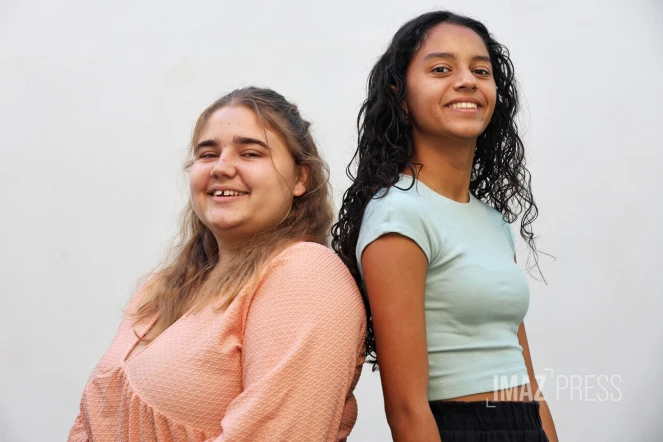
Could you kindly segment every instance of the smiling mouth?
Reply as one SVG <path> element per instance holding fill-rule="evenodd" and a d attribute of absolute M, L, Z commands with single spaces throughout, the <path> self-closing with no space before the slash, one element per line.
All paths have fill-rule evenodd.
<path fill-rule="evenodd" d="M 230 190 L 226 190 L 222 191 L 221 190 L 217 190 L 212 193 L 212 195 L 216 197 L 221 196 L 227 197 L 232 196 L 240 196 L 248 194 L 247 192 L 242 192 Z"/>
<path fill-rule="evenodd" d="M 476 103 L 466 102 L 458 102 L 448 105 L 447 107 L 454 109 L 476 109 L 479 107 Z"/>

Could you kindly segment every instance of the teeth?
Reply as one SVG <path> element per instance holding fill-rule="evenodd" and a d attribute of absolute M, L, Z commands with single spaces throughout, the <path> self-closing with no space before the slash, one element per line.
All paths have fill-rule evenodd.
<path fill-rule="evenodd" d="M 458 109 L 475 109 L 478 107 L 476 103 L 463 102 L 460 102 L 452 104 L 448 107 Z"/>
<path fill-rule="evenodd" d="M 244 194 L 246 193 L 231 190 L 227 190 L 221 191 L 222 190 L 217 190 L 213 192 L 214 197 L 215 196 L 239 196 Z"/>

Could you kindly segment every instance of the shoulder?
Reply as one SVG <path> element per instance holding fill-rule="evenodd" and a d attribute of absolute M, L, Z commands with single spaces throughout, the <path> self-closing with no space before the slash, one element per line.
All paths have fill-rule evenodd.
<path fill-rule="evenodd" d="M 381 190 L 367 203 L 367 211 L 384 210 L 388 210 L 399 211 L 405 209 L 419 210 L 427 206 L 426 195 L 421 190 L 417 183 L 412 183 L 411 180 L 402 179 L 393 186 Z"/>
<path fill-rule="evenodd" d="M 359 291 L 354 279 L 347 268 L 336 254 L 330 249 L 320 244 L 309 242 L 298 242 L 287 247 L 276 256 L 268 265 L 254 297 L 263 301 L 289 304 L 296 303 L 301 306 L 308 306 L 309 309 L 318 311 L 335 310 L 340 307 L 342 311 L 363 311 L 363 302 Z"/>
<path fill-rule="evenodd" d="M 287 246 L 268 264 L 264 277 L 268 279 L 289 280 L 295 286 L 308 286 L 313 285 L 331 290 L 327 284 L 339 284 L 343 286 L 354 286 L 354 280 L 349 271 L 338 256 L 329 248 L 318 243 L 301 241 Z"/>
<path fill-rule="evenodd" d="M 513 230 L 509 222 L 507 221 L 502 213 L 490 205 L 483 201 L 476 199 L 482 213 L 482 217 L 487 224 L 486 225 L 492 228 L 501 228 L 509 243 L 512 249 L 515 253 L 515 238 Z"/>
<path fill-rule="evenodd" d="M 358 346 L 362 344 L 366 325 L 366 316 L 364 304 L 357 285 L 342 261 L 328 248 L 320 244 L 308 242 L 299 242 L 288 246 L 270 261 L 262 278 L 246 307 L 242 333 L 255 337 L 261 335 L 268 341 L 278 339 L 267 331 L 288 330 L 284 335 L 286 339 L 297 345 L 310 345 L 314 342 L 319 342 L 323 345 L 333 345 L 329 340 L 331 335 L 335 343 L 347 343 L 343 336 L 355 338 Z"/>
<path fill-rule="evenodd" d="M 472 197 L 475 201 L 477 208 L 481 211 L 481 215 L 491 222 L 501 223 L 505 221 L 502 213 L 489 204 L 473 195 Z"/>
<path fill-rule="evenodd" d="M 279 267 L 295 267 L 303 270 L 311 268 L 319 269 L 323 266 L 335 266 L 339 265 L 345 267 L 339 257 L 329 248 L 321 244 L 305 241 L 301 241 L 290 245 L 283 249 L 271 262 L 267 269 L 273 270 Z"/>
<path fill-rule="evenodd" d="M 361 231 L 365 233 L 377 230 L 383 230 L 407 226 L 420 230 L 427 224 L 431 205 L 426 194 L 416 184 L 412 185 L 402 180 L 396 185 L 378 192 L 368 203 L 364 212 Z"/>
<path fill-rule="evenodd" d="M 416 182 L 412 185 L 411 180 L 402 179 L 395 186 L 380 192 L 370 201 L 365 210 L 357 242 L 355 253 L 359 266 L 360 272 L 362 272 L 361 259 L 363 252 L 367 246 L 385 234 L 394 233 L 407 237 L 416 243 L 426 256 L 429 262 L 433 259 L 436 248 L 435 244 L 437 240 L 433 223 L 434 216 L 431 212 L 431 204 L 425 191 Z"/>
<path fill-rule="evenodd" d="M 511 227 L 509 222 L 505 218 L 504 214 L 499 211 L 490 205 L 484 202 L 480 201 L 481 206 L 482 205 L 481 209 L 483 212 L 482 217 L 485 221 L 491 225 L 496 226 L 500 226 L 505 229 L 511 231 Z"/>

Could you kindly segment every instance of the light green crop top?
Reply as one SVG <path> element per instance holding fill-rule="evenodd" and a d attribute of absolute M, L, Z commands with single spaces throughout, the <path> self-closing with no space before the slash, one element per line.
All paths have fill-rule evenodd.
<path fill-rule="evenodd" d="M 465 204 L 443 197 L 418 181 L 407 191 L 413 179 L 410 175 L 402 175 L 400 181 L 386 192 L 382 190 L 366 207 L 356 249 L 356 254 L 361 272 L 361 256 L 367 246 L 384 234 L 397 233 L 412 239 L 425 254 L 428 260 L 425 295 L 425 311 L 429 369 L 429 400 L 444 400 L 477 393 L 494 391 L 529 383 L 527 372 L 517 335 L 518 327 L 525 317 L 529 304 L 529 291 L 526 277 L 514 260 L 514 240 L 512 231 L 499 212 L 471 195 L 469 202 Z"/>

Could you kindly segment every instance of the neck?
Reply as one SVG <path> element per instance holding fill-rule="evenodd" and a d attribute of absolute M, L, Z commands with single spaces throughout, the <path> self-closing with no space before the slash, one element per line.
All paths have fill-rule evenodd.
<path fill-rule="evenodd" d="M 230 254 L 242 253 L 247 249 L 262 244 L 262 245 L 270 243 L 270 239 L 277 231 L 278 225 L 254 231 L 247 232 L 237 229 L 233 229 L 232 231 L 214 232 L 218 247 L 219 252 L 219 256 L 226 256 Z"/>
<path fill-rule="evenodd" d="M 238 241 L 229 241 L 226 239 L 221 239 L 217 237 L 218 252 L 220 257 L 223 256 L 227 256 L 233 253 L 237 250 Z"/>
<path fill-rule="evenodd" d="M 434 139 L 413 133 L 414 153 L 411 158 L 411 162 L 422 164 L 423 182 L 445 197 L 464 203 L 468 201 L 469 188 L 476 145 L 476 138 L 459 140 Z"/>
<path fill-rule="evenodd" d="M 236 253 L 243 243 L 247 241 L 250 238 L 243 237 L 236 234 L 236 232 L 231 232 L 233 233 L 227 231 L 223 232 L 213 232 L 216 239 L 218 248 L 219 256 L 227 256 Z"/>

